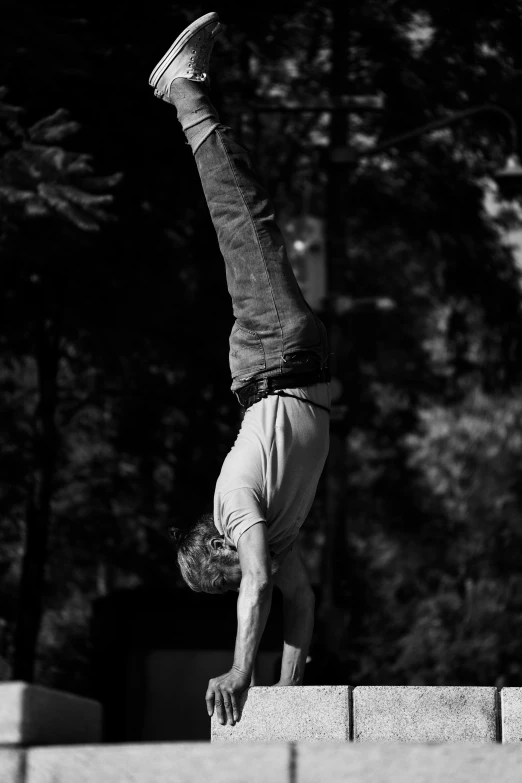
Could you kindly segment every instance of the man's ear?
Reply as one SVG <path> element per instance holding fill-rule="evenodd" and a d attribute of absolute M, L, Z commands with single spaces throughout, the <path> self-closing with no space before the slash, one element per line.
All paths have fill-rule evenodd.
<path fill-rule="evenodd" d="M 215 537 L 211 539 L 210 544 L 213 550 L 217 551 L 223 548 L 225 544 L 224 539 L 224 537 Z"/>

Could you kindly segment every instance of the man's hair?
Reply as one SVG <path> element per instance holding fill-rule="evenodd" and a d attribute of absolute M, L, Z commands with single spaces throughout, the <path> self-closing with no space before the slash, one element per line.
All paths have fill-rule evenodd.
<path fill-rule="evenodd" d="M 197 520 L 196 524 L 187 530 L 182 530 L 171 528 L 170 533 L 177 545 L 177 558 L 182 577 L 187 584 L 193 591 L 219 594 L 224 593 L 239 586 L 241 574 L 237 553 L 214 549 L 211 544 L 212 539 L 219 536 L 211 514 L 205 514 Z"/>

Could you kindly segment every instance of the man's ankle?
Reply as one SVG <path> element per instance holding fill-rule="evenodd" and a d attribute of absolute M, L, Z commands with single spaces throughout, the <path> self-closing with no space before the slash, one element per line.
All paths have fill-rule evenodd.
<path fill-rule="evenodd" d="M 172 83 L 169 93 L 169 100 L 176 108 L 179 121 L 194 154 L 208 136 L 220 123 L 218 114 L 210 99 L 207 87 L 202 83 L 183 78 L 176 78 Z"/>
<path fill-rule="evenodd" d="M 194 81 L 183 77 L 178 77 L 171 82 L 168 96 L 170 101 L 176 105 L 182 101 L 196 100 L 202 97 L 209 99 L 209 91 L 206 83 Z"/>

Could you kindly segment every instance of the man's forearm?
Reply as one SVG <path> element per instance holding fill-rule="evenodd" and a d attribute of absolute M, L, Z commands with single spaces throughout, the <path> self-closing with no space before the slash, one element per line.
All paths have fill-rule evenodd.
<path fill-rule="evenodd" d="M 238 623 L 234 659 L 233 668 L 245 673 L 251 676 L 259 644 L 270 611 L 272 596 L 272 583 L 260 584 L 246 577 L 242 578 L 237 604 L 237 613 Z"/>
<path fill-rule="evenodd" d="M 314 597 L 311 593 L 304 596 L 296 596 L 292 599 L 284 598 L 283 604 L 284 616 L 284 644 L 281 670 L 280 685 L 301 685 L 303 679 L 306 660 L 311 642 L 314 623 Z"/>

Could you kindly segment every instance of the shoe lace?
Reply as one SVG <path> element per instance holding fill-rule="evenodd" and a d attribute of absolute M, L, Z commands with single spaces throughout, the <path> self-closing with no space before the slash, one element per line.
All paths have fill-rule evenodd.
<path fill-rule="evenodd" d="M 192 50 L 189 60 L 188 70 L 193 78 L 205 79 L 208 66 L 209 57 L 211 52 L 213 42 L 212 40 L 200 42 L 197 39 Z"/>

